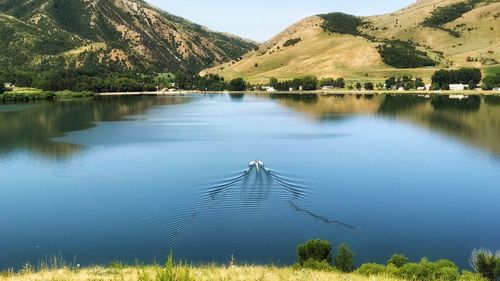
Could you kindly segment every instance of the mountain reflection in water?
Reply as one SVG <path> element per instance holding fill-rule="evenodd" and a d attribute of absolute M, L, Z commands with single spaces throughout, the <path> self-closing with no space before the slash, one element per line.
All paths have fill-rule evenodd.
<path fill-rule="evenodd" d="M 301 97 L 301 95 L 273 95 L 272 98 L 297 111 L 302 112 L 315 119 L 325 121 L 341 120 L 350 116 L 362 114 L 367 115 L 376 115 L 391 118 L 400 121 L 410 122 L 427 129 L 438 132 L 493 153 L 500 156 L 500 116 L 500 96 L 471 96 L 465 99 L 453 99 L 446 96 L 437 96 L 429 98 L 406 95 L 366 95 L 360 96 L 339 94 L 330 96 L 321 96 L 317 95 Z"/>

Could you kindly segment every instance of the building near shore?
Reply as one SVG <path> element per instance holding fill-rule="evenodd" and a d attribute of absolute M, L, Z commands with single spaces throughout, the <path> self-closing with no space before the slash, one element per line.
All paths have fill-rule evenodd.
<path fill-rule="evenodd" d="M 455 91 L 459 91 L 466 90 L 468 87 L 468 85 L 462 84 L 450 84 L 449 86 L 450 90 Z"/>

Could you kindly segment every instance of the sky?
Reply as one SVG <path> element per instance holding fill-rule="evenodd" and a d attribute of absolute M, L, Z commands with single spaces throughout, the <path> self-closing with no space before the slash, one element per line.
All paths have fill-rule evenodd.
<path fill-rule="evenodd" d="M 305 17 L 322 13 L 337 12 L 342 12 L 360 16 L 374 15 L 393 12 L 416 1 L 414 0 L 145 0 L 148 2 L 168 12 L 185 18 L 216 31 L 227 32 L 246 38 L 261 42 L 266 41 L 290 25 Z"/>

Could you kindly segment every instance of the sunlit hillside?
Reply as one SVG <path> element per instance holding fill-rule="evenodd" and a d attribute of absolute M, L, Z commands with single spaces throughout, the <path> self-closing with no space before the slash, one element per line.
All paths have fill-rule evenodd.
<path fill-rule="evenodd" d="M 341 34 L 325 30 L 321 27 L 325 21 L 320 15 L 307 18 L 290 27 L 261 46 L 260 50 L 249 53 L 241 61 L 234 61 L 215 67 L 204 72 L 217 73 L 227 78 L 242 77 L 254 82 L 263 82 L 272 77 L 284 79 L 313 74 L 320 77 L 333 76 L 342 76 L 349 79 L 379 81 L 386 77 L 397 75 L 407 75 L 420 76 L 428 79 L 436 69 L 461 67 L 465 66 L 486 68 L 499 64 L 500 58 L 500 1 L 474 1 L 469 11 L 455 11 L 454 7 L 460 7 L 466 3 L 460 0 L 421 0 L 411 6 L 390 14 L 362 18 L 364 23 L 358 27 L 359 35 Z M 435 66 L 414 68 L 394 67 L 385 63 L 378 51 L 376 46 L 392 43 L 396 41 L 402 41 L 409 44 L 435 62 Z M 438 18 L 437 22 L 445 22 L 441 25 L 434 24 L 431 28 L 426 21 L 433 14 L 447 15 L 443 18 Z M 299 41 L 292 45 L 286 46 L 289 40 Z"/>

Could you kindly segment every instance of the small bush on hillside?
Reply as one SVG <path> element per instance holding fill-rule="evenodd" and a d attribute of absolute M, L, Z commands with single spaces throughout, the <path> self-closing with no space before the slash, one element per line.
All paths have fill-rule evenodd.
<path fill-rule="evenodd" d="M 294 269 L 299 269 L 306 268 L 314 270 L 323 271 L 334 271 L 335 269 L 332 265 L 325 261 L 318 261 L 313 259 L 309 259 L 302 263 L 303 264 L 295 263 L 293 266 Z"/>
<path fill-rule="evenodd" d="M 354 271 L 355 267 L 354 266 L 354 255 L 351 249 L 345 244 L 341 244 L 337 250 L 337 254 L 335 260 L 335 267 L 341 271 L 344 272 L 350 272 Z"/>
<path fill-rule="evenodd" d="M 332 245 L 328 241 L 317 239 L 313 239 L 315 240 L 310 240 L 304 244 L 300 244 L 297 248 L 297 261 L 300 265 L 304 265 L 307 261 L 312 260 L 319 262 L 325 262 L 328 264 L 332 264 Z"/>
<path fill-rule="evenodd" d="M 283 47 L 293 46 L 298 43 L 303 39 L 299 38 L 293 38 L 295 39 L 290 39 L 286 41 L 283 45 Z"/>
<path fill-rule="evenodd" d="M 473 273 L 469 271 L 463 271 L 462 274 L 458 280 L 459 281 L 488 281 L 481 275 L 477 273 Z"/>
<path fill-rule="evenodd" d="M 372 276 L 376 276 L 384 274 L 386 271 L 386 267 L 382 265 L 374 263 L 365 263 L 359 267 L 356 272 L 361 275 L 369 277 Z"/>
<path fill-rule="evenodd" d="M 387 265 L 389 265 L 391 264 L 398 268 L 400 268 L 409 262 L 408 258 L 405 255 L 401 254 L 395 254 L 388 260 Z"/>

